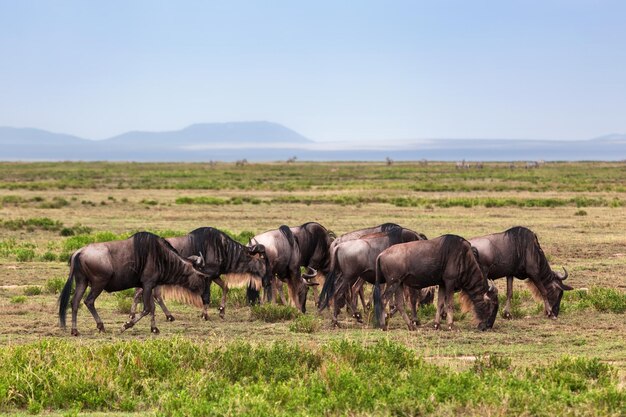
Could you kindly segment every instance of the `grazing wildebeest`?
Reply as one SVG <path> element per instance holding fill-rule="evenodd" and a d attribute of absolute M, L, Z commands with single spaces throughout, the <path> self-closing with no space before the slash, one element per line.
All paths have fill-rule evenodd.
<path fill-rule="evenodd" d="M 349 240 L 354 240 L 366 235 L 382 232 L 386 232 L 393 228 L 401 228 L 400 225 L 393 223 L 385 223 L 380 225 L 372 227 L 357 230 L 342 235 L 333 240 L 330 247 L 330 259 L 333 260 L 335 249 L 339 244 Z M 353 285 L 353 293 L 358 292 L 363 308 L 367 308 L 364 298 L 363 287 L 364 281 L 360 279 Z M 427 239 L 425 235 L 419 233 L 420 239 Z"/>
<path fill-rule="evenodd" d="M 473 309 L 480 331 L 493 327 L 497 313 L 498 305 L 497 290 L 484 276 L 475 258 L 468 241 L 456 235 L 446 235 L 430 240 L 422 240 L 394 245 L 382 252 L 376 260 L 376 278 L 374 292 L 375 312 L 380 328 L 387 328 L 385 309 L 389 298 L 395 297 L 399 309 L 410 331 L 417 327 L 409 319 L 404 307 L 404 298 L 402 294 L 402 285 L 417 288 L 439 285 L 438 307 L 434 326 L 439 329 L 440 319 L 440 312 L 443 308 L 444 303 L 447 304 L 447 320 L 450 329 L 453 321 L 453 295 L 456 289 L 461 291 L 461 302 L 467 308 L 473 305 Z M 380 284 L 386 283 L 385 293 L 381 295 Z"/>
<path fill-rule="evenodd" d="M 315 277 L 318 272 L 327 273 L 329 266 L 329 249 L 332 239 L 332 234 L 320 224 L 315 222 L 309 222 L 297 227 L 290 227 L 283 225 L 277 229 L 268 231 L 255 236 L 251 240 L 251 245 L 259 244 L 263 245 L 271 267 L 272 274 L 282 281 L 287 283 L 290 302 L 304 313 L 306 310 L 306 298 L 309 286 L 306 280 Z M 301 275 L 300 266 L 307 267 L 307 274 Z"/>
<path fill-rule="evenodd" d="M 573 289 L 562 282 L 569 276 L 564 267 L 564 274 L 552 271 L 535 233 L 524 227 L 514 227 L 503 232 L 470 239 L 470 243 L 475 247 L 478 253 L 478 261 L 484 274 L 490 279 L 507 277 L 507 298 L 503 313 L 506 318 L 511 318 L 510 309 L 514 277 L 527 281 L 534 294 L 542 299 L 544 303 L 544 311 L 548 317 L 557 318 L 560 308 L 560 302 L 564 291 Z"/>
<path fill-rule="evenodd" d="M 208 308 L 210 301 L 210 286 L 213 281 L 222 288 L 221 304 L 218 309 L 220 317 L 224 318 L 226 298 L 229 285 L 247 284 L 248 288 L 247 294 L 249 303 L 257 302 L 261 283 L 267 286 L 270 278 L 269 272 L 269 265 L 263 245 L 245 246 L 234 240 L 223 232 L 212 227 L 202 227 L 192 231 L 188 235 L 166 239 L 178 252 L 183 257 L 198 255 L 204 259 L 204 266 L 201 270 L 210 277 L 202 297 L 203 310 L 202 317 L 208 321 Z M 160 305 L 169 321 L 175 320 L 162 301 L 160 286 L 153 291 L 154 298 Z M 131 308 L 131 319 L 134 318 L 136 306 L 141 298 L 142 289 L 138 288 L 135 293 L 134 302 Z M 174 288 L 168 288 L 164 291 L 175 297 L 182 297 Z M 221 275 L 225 275 L 222 280 Z"/>
<path fill-rule="evenodd" d="M 203 292 L 209 277 L 195 268 L 203 266 L 201 257 L 195 256 L 189 260 L 181 257 L 165 239 L 148 232 L 139 232 L 125 240 L 90 244 L 78 250 L 71 256 L 69 277 L 59 297 L 59 316 L 61 328 L 65 328 L 66 320 L 66 310 L 69 302 L 73 281 L 77 282 L 75 292 L 72 300 L 72 335 L 77 336 L 77 311 L 87 286 L 91 286 L 91 291 L 84 301 L 95 320 L 100 331 L 104 331 L 104 325 L 95 308 L 95 301 L 102 291 L 113 292 L 131 288 L 142 287 L 144 291 L 143 296 L 144 308 L 139 317 L 124 324 L 123 330 L 132 327 L 135 323 L 148 314 L 152 314 L 151 329 L 152 333 L 159 333 L 155 321 L 152 291 L 157 285 L 180 285 L 194 292 Z"/>
<path fill-rule="evenodd" d="M 409 229 L 394 225 L 385 228 L 384 232 L 368 234 L 355 239 L 343 241 L 333 247 L 330 270 L 326 278 L 319 300 L 319 311 L 327 307 L 332 298 L 334 306 L 332 324 L 338 326 L 337 316 L 343 304 L 347 303 L 353 315 L 358 322 L 362 322 L 361 315 L 356 308 L 356 294 L 348 294 L 359 279 L 373 284 L 375 280 L 375 265 L 377 256 L 385 249 L 395 244 L 419 240 L 426 237 Z"/>

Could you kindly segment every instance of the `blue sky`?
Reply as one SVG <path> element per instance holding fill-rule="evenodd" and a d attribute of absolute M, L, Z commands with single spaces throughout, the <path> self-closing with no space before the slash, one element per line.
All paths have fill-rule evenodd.
<path fill-rule="evenodd" d="M 489 1 L 134 1 L 56 1 L 0 0 L 0 126 L 33 127 L 97 139 L 132 130 L 175 130 L 193 123 L 250 120 L 266 120 L 281 123 L 317 141 L 372 141 L 426 138 L 487 138 L 584 139 L 615 132 L 626 134 L 626 2 L 597 0 Z"/>

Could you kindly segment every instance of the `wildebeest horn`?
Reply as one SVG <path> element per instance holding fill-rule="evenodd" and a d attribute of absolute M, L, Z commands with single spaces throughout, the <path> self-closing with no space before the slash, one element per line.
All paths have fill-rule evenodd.
<path fill-rule="evenodd" d="M 317 275 L 317 271 L 313 268 L 309 266 L 308 268 L 307 266 L 307 273 L 303 274 L 302 277 L 308 280 L 309 279 L 313 278 Z"/>
<path fill-rule="evenodd" d="M 564 274 L 562 274 L 558 272 L 555 273 L 558 278 L 563 281 L 563 280 L 567 279 L 568 275 L 568 273 L 567 271 L 563 266 Z"/>
<path fill-rule="evenodd" d="M 248 249 L 249 253 L 253 254 L 260 253 L 265 253 L 265 248 L 263 245 L 259 244 L 255 244 L 255 245 L 249 247 Z"/>

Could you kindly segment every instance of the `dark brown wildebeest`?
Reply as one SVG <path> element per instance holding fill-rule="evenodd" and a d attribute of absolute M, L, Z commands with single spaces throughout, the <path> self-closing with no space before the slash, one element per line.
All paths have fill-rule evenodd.
<path fill-rule="evenodd" d="M 342 241 L 331 250 L 332 255 L 329 274 L 328 272 L 319 300 L 319 310 L 326 308 L 332 299 L 334 306 L 332 324 L 338 326 L 337 316 L 341 308 L 346 302 L 357 322 L 362 322 L 361 316 L 356 307 L 356 294 L 349 294 L 359 278 L 372 284 L 375 280 L 375 273 L 376 259 L 381 252 L 393 245 L 422 239 L 424 236 L 411 230 L 394 225 L 385 228 L 386 231 L 364 235 L 356 239 Z"/>
<path fill-rule="evenodd" d="M 510 304 L 512 296 L 513 278 L 526 279 L 533 293 L 544 302 L 544 311 L 548 317 L 557 318 L 560 308 L 560 302 L 564 291 L 573 289 L 562 282 L 569 276 L 564 267 L 564 274 L 552 271 L 535 233 L 524 227 L 514 227 L 503 232 L 470 239 L 470 243 L 478 251 L 478 261 L 484 274 L 490 279 L 507 278 L 507 298 L 504 310 L 504 316 L 511 319 Z"/>
<path fill-rule="evenodd" d="M 177 285 L 185 287 L 194 292 L 203 292 L 209 276 L 199 271 L 195 267 L 202 268 L 202 259 L 196 255 L 190 260 L 181 257 L 165 239 L 148 232 L 139 232 L 125 240 L 90 244 L 76 251 L 71 257 L 69 277 L 59 297 L 59 316 L 61 328 L 65 328 L 67 307 L 69 302 L 73 281 L 77 282 L 75 292 L 72 300 L 72 324 L 71 335 L 78 336 L 77 315 L 79 304 L 88 285 L 92 288 L 84 302 L 94 318 L 100 331 L 104 331 L 104 325 L 95 308 L 95 301 L 102 291 L 113 292 L 131 288 L 142 287 L 144 291 L 143 295 L 144 309 L 138 318 L 125 323 L 123 330 L 130 328 L 138 321 L 148 314 L 152 314 L 151 329 L 152 333 L 159 333 L 155 321 L 152 291 L 157 285 Z"/>
<path fill-rule="evenodd" d="M 210 277 L 204 292 L 201 296 L 203 308 L 202 317 L 208 321 L 208 308 L 210 301 L 210 286 L 212 281 L 222 288 L 222 296 L 220 305 L 218 309 L 220 317 L 224 318 L 226 298 L 229 286 L 246 284 L 248 289 L 247 293 L 249 304 L 258 301 L 258 290 L 261 285 L 269 285 L 269 263 L 262 245 L 245 246 L 234 240 L 223 232 L 212 227 L 202 227 L 192 231 L 188 235 L 166 239 L 182 257 L 198 255 L 204 259 L 204 266 L 201 270 Z M 153 292 L 154 297 L 161 307 L 169 321 L 174 321 L 173 317 L 163 302 L 160 287 L 156 287 Z M 143 289 L 139 288 L 135 292 L 134 302 L 131 308 L 131 319 L 134 318 L 136 307 L 142 296 Z M 187 295 L 179 293 L 177 289 L 171 287 L 164 290 L 175 298 L 187 298 L 192 297 L 196 294 Z M 223 280 L 220 275 L 224 275 Z"/>
<path fill-rule="evenodd" d="M 401 228 L 400 225 L 393 223 L 386 223 L 372 227 L 357 230 L 342 235 L 333 240 L 330 247 L 330 259 L 334 259 L 334 252 L 336 247 L 341 243 L 351 240 L 357 239 L 363 236 L 381 232 L 386 232 L 394 228 Z M 356 283 L 353 285 L 352 292 L 354 297 L 357 297 L 353 294 L 358 293 L 361 302 L 364 309 L 369 308 L 366 304 L 364 298 L 363 286 L 364 282 L 362 279 L 358 279 Z M 422 239 L 427 239 L 425 235 L 419 234 Z"/>
<path fill-rule="evenodd" d="M 332 233 L 317 222 L 309 222 L 297 227 L 290 227 L 283 225 L 277 229 L 268 231 L 255 236 L 251 240 L 251 245 L 259 244 L 263 245 L 271 267 L 272 274 L 282 281 L 287 283 L 289 296 L 291 303 L 302 312 L 306 312 L 306 300 L 309 284 L 306 280 L 315 277 L 319 271 L 323 274 L 328 273 L 329 263 L 329 249 L 332 239 Z M 307 273 L 301 276 L 300 267 L 307 267 Z"/>
<path fill-rule="evenodd" d="M 447 306 L 447 320 L 450 329 L 453 321 L 453 295 L 456 289 L 461 291 L 461 303 L 468 309 L 472 304 L 479 330 L 485 330 L 493 326 L 497 314 L 498 306 L 497 289 L 484 277 L 472 251 L 470 243 L 461 237 L 454 235 L 445 235 L 431 240 L 422 240 L 394 245 L 382 252 L 376 260 L 376 278 L 374 292 L 375 313 L 380 327 L 386 329 L 387 325 L 385 310 L 388 301 L 393 295 L 409 330 L 415 330 L 415 324 L 410 321 L 404 307 L 404 298 L 402 294 L 402 285 L 417 288 L 422 288 L 439 285 L 438 307 L 434 327 L 440 328 L 440 312 L 443 308 L 444 302 Z M 381 283 L 386 283 L 385 293 L 381 295 Z"/>

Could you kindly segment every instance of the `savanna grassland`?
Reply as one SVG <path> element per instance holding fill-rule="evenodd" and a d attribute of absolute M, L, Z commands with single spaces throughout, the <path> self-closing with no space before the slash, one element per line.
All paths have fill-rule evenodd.
<path fill-rule="evenodd" d="M 548 163 L 534 169 L 488 162 L 483 168 L 457 169 L 451 163 L 384 163 L 207 164 L 95 163 L 0 163 L 0 414 L 186 415 L 626 415 L 626 163 Z M 391 221 L 433 237 L 450 232 L 470 238 L 523 224 L 536 232 L 554 270 L 565 266 L 571 275 L 566 282 L 577 289 L 565 294 L 558 320 L 548 320 L 524 284 L 516 279 L 512 321 L 499 317 L 492 331 L 482 333 L 475 330 L 470 317 L 458 310 L 455 330 L 433 330 L 434 309 L 429 305 L 420 312 L 421 326 L 417 332 L 408 332 L 400 316 L 393 317 L 388 333 L 373 329 L 371 324 L 359 325 L 342 313 L 340 329 L 331 328 L 329 312 L 316 313 L 311 292 L 305 316 L 284 306 L 246 306 L 244 290 L 231 290 L 223 321 L 213 308 L 209 322 L 202 320 L 196 307 L 168 302 L 176 321 L 168 323 L 159 311 L 159 335 L 151 335 L 148 318 L 121 334 L 131 301 L 129 291 L 100 295 L 96 304 L 108 332 L 100 334 L 84 305 L 79 311 L 80 338 L 58 328 L 58 291 L 67 278 L 69 254 L 87 243 L 124 238 L 138 230 L 149 230 L 167 237 L 184 234 L 199 226 L 215 226 L 245 243 L 254 234 L 286 224 L 295 225 L 315 220 L 338 234 Z M 216 307 L 220 293 L 215 286 L 211 297 Z M 504 280 L 498 284 L 503 306 Z"/>

